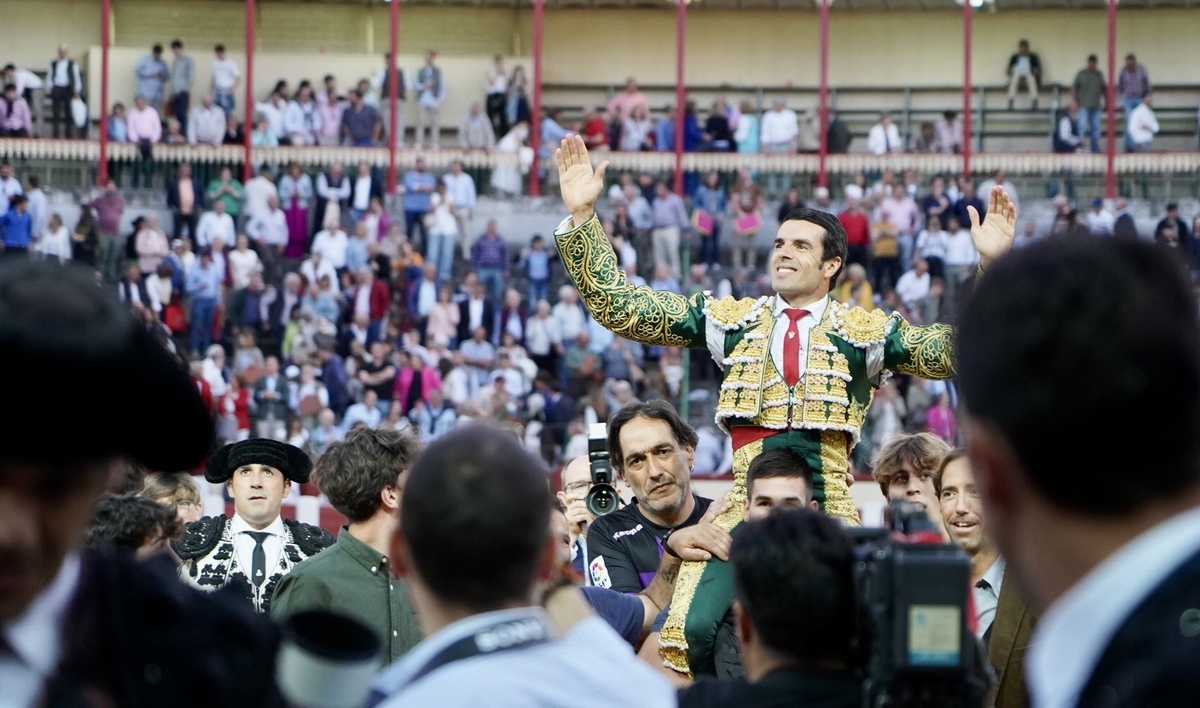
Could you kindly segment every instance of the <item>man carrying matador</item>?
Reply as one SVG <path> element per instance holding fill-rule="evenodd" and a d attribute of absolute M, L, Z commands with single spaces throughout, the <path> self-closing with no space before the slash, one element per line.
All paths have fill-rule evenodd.
<path fill-rule="evenodd" d="M 616 335 L 654 346 L 707 348 L 723 369 L 716 416 L 718 424 L 732 435 L 734 484 L 729 494 L 731 508 L 716 523 L 729 531 L 741 520 L 748 463 L 765 449 L 788 448 L 802 456 L 814 471 L 814 497 L 825 513 L 855 526 L 860 521 L 847 486 L 848 454 L 857 442 L 874 392 L 891 370 L 936 381 L 954 376 L 954 329 L 947 325 L 911 326 L 902 316 L 843 305 L 828 295 L 846 260 L 846 233 L 836 217 L 811 209 L 795 209 L 779 227 L 768 263 L 773 295 L 756 299 L 713 298 L 708 292 L 690 297 L 629 285 L 594 210 L 608 162 L 592 167 L 582 138 L 569 135 L 555 153 L 564 203 L 570 215 L 555 232 L 558 251 L 592 317 Z M 684 563 L 660 640 L 664 664 L 684 674 L 711 664 L 712 637 L 732 598 L 732 577 L 726 562 Z M 999 186 L 991 191 L 985 219 L 970 206 L 971 234 L 983 270 L 1012 247 L 1016 209 Z"/>

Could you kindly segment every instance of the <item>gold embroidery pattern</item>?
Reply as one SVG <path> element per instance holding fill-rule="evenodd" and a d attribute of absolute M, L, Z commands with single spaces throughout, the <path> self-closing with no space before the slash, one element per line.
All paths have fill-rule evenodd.
<path fill-rule="evenodd" d="M 681 565 L 668 615 L 660 634 L 660 652 L 664 666 L 692 677 L 687 654 L 688 644 L 685 633 L 686 621 L 698 585 L 706 566 L 704 562 L 686 562 Z M 758 440 L 744 446 L 735 451 L 733 463 L 734 485 L 727 497 L 731 503 L 730 509 L 717 518 L 715 523 L 728 532 L 743 518 L 743 506 L 746 494 L 746 475 L 750 462 L 763 451 L 763 440 Z"/>
<path fill-rule="evenodd" d="M 838 306 L 833 314 L 837 322 L 837 334 L 856 346 L 862 346 L 883 341 L 889 331 L 890 323 L 890 317 L 880 310 L 866 310 L 860 307 L 848 308 L 844 306 Z"/>
<path fill-rule="evenodd" d="M 594 217 L 582 226 L 570 232 L 556 235 L 556 242 L 565 267 L 575 284 L 588 310 L 600 324 L 618 336 L 651 345 L 675 347 L 688 347 L 693 342 L 672 332 L 672 326 L 690 317 L 688 299 L 673 293 L 655 291 L 645 286 L 634 287 L 628 284 L 607 238 L 600 227 L 598 218 Z"/>
<path fill-rule="evenodd" d="M 763 297 L 756 299 L 745 298 L 739 299 L 728 296 L 720 299 L 708 299 L 704 309 L 705 315 L 713 320 L 716 325 L 725 331 L 731 331 L 746 325 L 760 317 L 769 298 Z"/>
<path fill-rule="evenodd" d="M 956 373 L 954 358 L 954 330 L 951 326 L 939 323 L 927 326 L 913 326 L 901 321 L 899 333 L 903 349 L 909 353 L 910 362 L 894 367 L 898 372 L 931 380 L 946 380 L 954 377 Z"/>
<path fill-rule="evenodd" d="M 825 506 L 826 515 L 840 520 L 849 525 L 856 526 L 861 523 L 858 511 L 850 494 L 845 475 L 848 465 L 848 448 L 845 434 L 838 431 L 826 430 L 821 433 L 821 455 L 822 476 L 824 480 Z"/>
<path fill-rule="evenodd" d="M 773 316 L 769 310 L 760 313 L 758 319 L 760 326 L 751 334 L 762 333 L 760 337 L 744 336 L 734 347 L 724 362 L 726 373 L 719 391 L 716 422 L 724 428 L 724 419 L 732 417 L 751 419 L 757 415 L 762 405 L 766 363 L 769 359 L 769 336 L 772 326 Z"/>

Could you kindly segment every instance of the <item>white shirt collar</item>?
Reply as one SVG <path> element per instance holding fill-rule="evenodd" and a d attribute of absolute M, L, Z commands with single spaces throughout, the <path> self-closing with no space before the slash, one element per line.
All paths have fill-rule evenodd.
<path fill-rule="evenodd" d="M 812 318 L 819 322 L 824 314 L 829 302 L 829 295 L 797 308 L 807 310 Z M 792 307 L 780 295 L 774 295 L 774 304 L 773 311 L 775 319 L 785 318 L 784 310 L 788 309 Z M 802 321 L 808 318 L 802 318 Z"/>
<path fill-rule="evenodd" d="M 281 516 L 277 516 L 273 522 L 263 529 L 254 529 L 239 515 L 235 513 L 232 518 L 230 528 L 231 536 L 235 536 L 243 532 L 262 531 L 274 536 L 284 536 L 285 532 L 283 521 Z"/>
<path fill-rule="evenodd" d="M 991 588 L 998 597 L 1000 592 L 1005 570 L 1005 562 L 1003 557 L 999 556 L 979 580 L 985 581 Z"/>
<path fill-rule="evenodd" d="M 1102 654 L 1128 615 L 1185 560 L 1200 548 L 1200 506 L 1164 521 L 1123 546 L 1094 568 L 1063 595 L 1043 614 L 1035 631 L 1027 660 L 1027 679 L 1034 708 L 1073 708 Z"/>
<path fill-rule="evenodd" d="M 56 575 L 49 585 L 36 597 L 23 614 L 0 628 L 11 647 L 25 665 L 44 678 L 49 676 L 59 664 L 63 640 L 63 628 L 70 603 L 75 594 L 81 574 L 81 561 L 77 554 L 72 553 L 65 557 Z"/>

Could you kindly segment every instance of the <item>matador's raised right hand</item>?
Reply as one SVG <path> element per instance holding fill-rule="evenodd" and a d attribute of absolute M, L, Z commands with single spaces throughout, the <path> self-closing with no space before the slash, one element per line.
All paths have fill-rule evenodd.
<path fill-rule="evenodd" d="M 609 163 L 605 161 L 593 170 L 583 138 L 578 135 L 569 135 L 562 140 L 559 148 L 555 152 L 555 159 L 559 174 L 561 192 L 563 200 L 574 221 L 574 226 L 579 226 L 586 222 L 594 214 L 594 204 L 603 190 L 604 184 L 603 178 Z"/>

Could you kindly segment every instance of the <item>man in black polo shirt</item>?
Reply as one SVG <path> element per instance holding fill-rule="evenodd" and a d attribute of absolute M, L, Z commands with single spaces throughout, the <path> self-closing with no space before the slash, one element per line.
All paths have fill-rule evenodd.
<path fill-rule="evenodd" d="M 690 476 L 698 436 L 694 429 L 681 419 L 671 405 L 663 401 L 630 404 L 620 409 L 608 423 L 608 448 L 613 469 L 623 477 L 635 495 L 635 502 L 611 514 L 599 517 L 589 527 L 587 538 L 589 564 L 587 571 L 593 585 L 628 593 L 639 593 L 647 587 L 659 568 L 668 536 L 672 554 L 690 560 L 727 559 L 731 541 L 728 533 L 711 523 L 699 523 L 712 501 L 693 494 L 690 489 Z"/>

